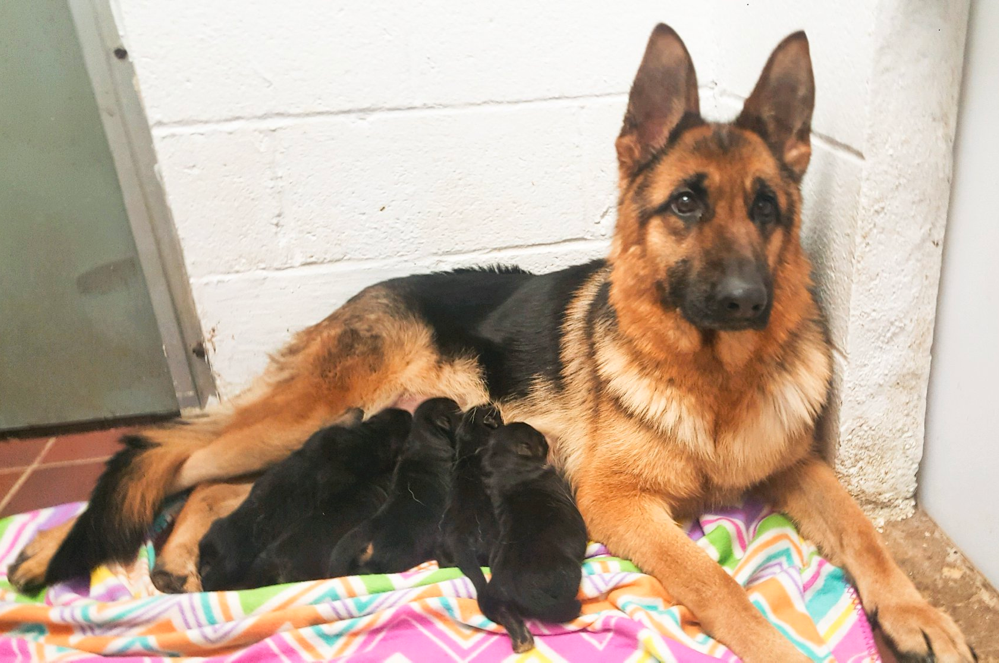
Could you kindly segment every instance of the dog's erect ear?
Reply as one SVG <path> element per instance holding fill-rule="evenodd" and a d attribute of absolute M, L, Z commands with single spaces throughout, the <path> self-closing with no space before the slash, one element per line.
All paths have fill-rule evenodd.
<path fill-rule="evenodd" d="M 760 134 L 779 158 L 788 166 L 799 180 L 805 172 L 811 156 L 810 133 L 815 91 L 808 41 L 805 33 L 800 31 L 785 38 L 772 53 L 755 87 L 736 122 L 738 126 L 752 130 Z"/>
<path fill-rule="evenodd" d="M 659 24 L 652 32 L 642 61 L 632 86 L 622 129 L 616 144 L 621 174 L 625 178 L 667 144 L 671 133 L 686 116 L 700 120 L 697 82 L 693 63 L 684 44 L 674 30 L 664 24 Z"/>

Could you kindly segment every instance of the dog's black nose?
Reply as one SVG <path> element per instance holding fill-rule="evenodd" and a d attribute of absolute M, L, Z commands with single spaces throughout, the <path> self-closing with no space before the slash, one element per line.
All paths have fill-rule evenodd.
<path fill-rule="evenodd" d="M 719 320 L 738 324 L 759 322 L 769 312 L 768 291 L 765 285 L 760 279 L 735 274 L 725 277 L 719 284 L 716 291 L 716 315 Z"/>

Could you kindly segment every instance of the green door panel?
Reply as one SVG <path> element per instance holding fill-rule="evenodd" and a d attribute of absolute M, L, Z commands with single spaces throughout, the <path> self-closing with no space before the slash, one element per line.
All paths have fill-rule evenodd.
<path fill-rule="evenodd" d="M 67 4 L 57 0 L 3 0 L 0 4 L 0 220 L 0 430 L 118 417 L 176 412 L 177 401 L 113 163 Z"/>

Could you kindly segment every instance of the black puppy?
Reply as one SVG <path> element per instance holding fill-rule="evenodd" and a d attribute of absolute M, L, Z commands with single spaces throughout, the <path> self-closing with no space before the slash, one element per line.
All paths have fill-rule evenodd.
<path fill-rule="evenodd" d="M 387 500 L 391 475 L 388 471 L 367 485 L 357 486 L 353 489 L 331 494 L 328 498 L 320 502 L 313 511 L 296 522 L 275 541 L 265 548 L 253 563 L 246 577 L 246 586 L 253 587 L 325 578 L 329 556 L 332 550 L 345 534 L 374 515 Z"/>
<path fill-rule="evenodd" d="M 398 573 L 435 557 L 439 536 L 439 525 L 446 506 L 451 484 L 451 470 L 454 457 L 454 432 L 461 414 L 456 403 L 451 399 L 435 398 L 424 402 L 415 411 L 410 435 L 406 441 L 393 474 L 388 500 L 376 515 L 343 537 L 331 553 L 327 570 L 330 577 L 370 573 Z"/>
<path fill-rule="evenodd" d="M 582 576 L 581 565 L 586 552 L 587 530 L 568 486 L 552 466 L 546 464 L 548 445 L 543 435 L 527 424 L 519 422 L 500 427 L 490 435 L 490 444 L 484 460 L 487 490 L 491 497 L 499 525 L 501 541 L 491 557 L 492 576 L 484 592 L 479 595 L 479 605 L 484 615 L 507 628 L 515 652 L 524 652 L 534 647 L 533 637 L 524 624 L 524 618 L 535 618 L 547 622 L 564 623 L 579 616 L 582 604 L 576 599 Z"/>
<path fill-rule="evenodd" d="M 253 583 L 269 584 L 281 580 L 268 574 L 284 568 L 307 568 L 313 578 L 324 577 L 325 563 L 309 563 L 308 556 L 319 553 L 322 561 L 336 542 L 333 536 L 352 528 L 369 516 L 381 503 L 377 489 L 379 478 L 386 478 L 410 430 L 411 416 L 405 410 L 387 409 L 361 424 L 359 410 L 352 425 L 336 425 L 318 431 L 297 451 L 262 475 L 255 483 L 247 499 L 230 515 L 214 522 L 200 543 L 198 568 L 204 591 L 252 588 L 249 571 L 261 552 L 272 544 L 278 546 L 256 570 Z M 294 546 L 299 521 L 307 517 L 314 518 L 319 513 L 326 513 L 321 518 L 323 531 L 313 531 L 309 546 Z M 273 559 L 277 554 L 293 557 L 284 563 Z M 282 535 L 287 533 L 292 541 L 282 544 Z M 293 579 L 309 579 L 300 572 Z"/>
<path fill-rule="evenodd" d="M 453 473 L 453 483 L 447 507 L 441 523 L 441 543 L 438 558 L 440 567 L 456 565 L 473 583 L 479 597 L 484 591 L 487 583 L 481 567 L 489 565 L 491 555 L 499 540 L 500 534 L 492 503 L 483 481 L 483 461 L 491 432 L 503 424 L 500 411 L 488 403 L 466 410 L 456 431 L 456 458 Z"/>

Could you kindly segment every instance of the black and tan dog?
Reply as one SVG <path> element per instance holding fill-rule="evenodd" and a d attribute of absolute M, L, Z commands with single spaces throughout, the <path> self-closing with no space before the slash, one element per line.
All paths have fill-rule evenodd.
<path fill-rule="evenodd" d="M 947 660 L 971 660 L 973 656 L 953 621 L 927 603 L 893 561 L 875 530 L 815 450 L 813 427 L 827 396 L 832 360 L 817 306 L 810 292 L 810 264 L 800 244 L 801 181 L 809 162 L 814 86 L 807 40 L 802 32 L 790 36 L 775 49 L 736 121 L 710 124 L 701 119 L 695 70 L 685 47 L 674 31 L 663 25 L 654 29 L 631 91 L 623 127 L 617 142 L 620 194 L 615 235 L 608 258 L 539 277 L 516 270 L 462 271 L 396 279 L 365 289 L 326 319 L 300 333 L 278 354 L 257 386 L 227 412 L 189 424 L 146 430 L 112 461 L 85 512 L 73 523 L 39 535 L 9 572 L 19 588 L 76 576 L 103 560 L 132 558 L 164 497 L 202 483 L 254 472 L 287 456 L 316 430 L 354 406 L 373 412 L 411 395 L 452 397 L 464 407 L 490 400 L 500 403 L 505 419 L 526 421 L 545 434 L 572 484 L 591 536 L 660 580 L 670 594 L 697 614 L 703 627 L 747 661 L 806 660 L 752 605 L 741 587 L 675 526 L 675 519 L 753 491 L 786 512 L 826 555 L 851 573 L 865 605 L 901 652 Z"/>

